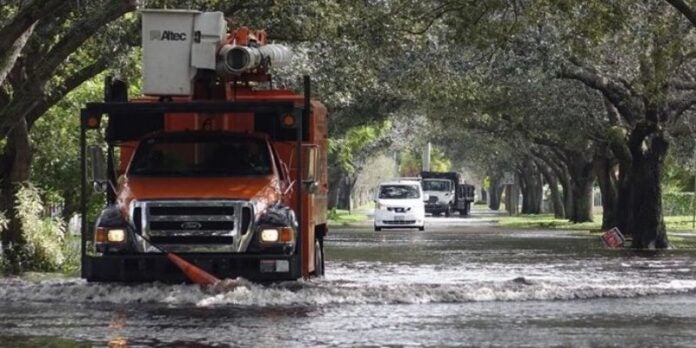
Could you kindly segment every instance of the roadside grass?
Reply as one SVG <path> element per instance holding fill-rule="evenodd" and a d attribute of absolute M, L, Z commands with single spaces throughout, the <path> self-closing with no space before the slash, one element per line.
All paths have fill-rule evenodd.
<path fill-rule="evenodd" d="M 693 216 L 688 216 L 683 215 L 681 216 L 665 216 L 665 223 L 668 231 L 691 231 L 696 232 L 693 226 Z"/>
<path fill-rule="evenodd" d="M 593 217 L 594 222 L 573 223 L 565 219 L 557 219 L 551 214 L 541 214 L 537 215 L 500 216 L 499 225 L 506 228 L 521 229 L 547 229 L 570 230 L 586 230 L 599 232 L 601 228 L 602 214 L 595 214 Z M 666 216 L 665 221 L 666 227 L 668 231 L 693 231 L 692 224 L 692 216 Z"/>
<path fill-rule="evenodd" d="M 357 211 L 357 209 L 352 212 L 347 211 L 349 210 L 331 209 L 328 214 L 328 222 L 329 226 L 347 226 L 354 223 L 363 222 L 367 220 L 367 216 L 362 209 Z"/>
<path fill-rule="evenodd" d="M 594 222 L 577 223 L 573 223 L 565 219 L 556 219 L 553 214 L 546 214 L 530 215 L 524 214 L 526 215 L 504 216 L 500 216 L 499 225 L 503 227 L 517 229 L 538 229 L 581 230 L 599 230 L 601 227 L 602 214 L 595 214 L 593 217 Z"/>

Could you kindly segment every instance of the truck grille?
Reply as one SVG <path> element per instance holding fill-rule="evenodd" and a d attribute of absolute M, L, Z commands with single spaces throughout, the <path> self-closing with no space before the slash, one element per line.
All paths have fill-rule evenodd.
<path fill-rule="evenodd" d="M 241 251 L 248 243 L 245 237 L 252 228 L 252 208 L 249 202 L 217 200 L 212 201 L 203 200 L 199 201 L 140 201 L 135 203 L 132 211 L 133 225 L 138 233 L 146 237 L 154 244 L 160 247 L 165 246 L 167 251 L 189 251 L 228 252 Z M 147 244 L 143 242 L 143 249 L 148 251 Z"/>

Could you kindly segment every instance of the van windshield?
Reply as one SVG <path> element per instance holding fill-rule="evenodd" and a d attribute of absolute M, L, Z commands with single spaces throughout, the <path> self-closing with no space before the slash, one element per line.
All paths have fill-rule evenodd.
<path fill-rule="evenodd" d="M 449 180 L 423 180 L 422 182 L 423 190 L 426 191 L 447 191 L 451 190 L 451 181 Z"/>
<path fill-rule="evenodd" d="M 268 175 L 272 173 L 271 160 L 268 148 L 263 140 L 244 137 L 219 136 L 213 137 L 189 136 L 169 136 L 160 138 L 153 138 L 143 141 L 137 149 L 129 169 L 129 174 L 139 176 L 247 176 Z"/>
<path fill-rule="evenodd" d="M 418 186 L 414 185 L 381 185 L 379 191 L 379 198 L 386 199 L 412 199 L 420 197 L 420 191 Z"/>

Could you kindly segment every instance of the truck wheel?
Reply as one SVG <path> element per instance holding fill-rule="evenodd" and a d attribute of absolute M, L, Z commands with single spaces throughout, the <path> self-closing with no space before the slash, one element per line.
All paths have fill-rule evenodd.
<path fill-rule="evenodd" d="M 325 273 L 324 262 L 324 256 L 322 243 L 321 243 L 318 238 L 315 242 L 315 248 L 314 253 L 315 257 L 314 264 L 315 269 L 314 272 L 314 276 L 318 277 L 322 277 Z"/>
<path fill-rule="evenodd" d="M 445 215 L 446 217 L 450 217 L 451 215 L 451 208 L 452 207 L 448 206 L 445 211 Z"/>
<path fill-rule="evenodd" d="M 374 229 L 374 231 L 378 232 L 381 231 L 381 227 L 379 227 L 375 226 Z"/>
<path fill-rule="evenodd" d="M 419 226 L 418 229 L 420 231 L 424 231 L 424 224 L 423 226 Z"/>

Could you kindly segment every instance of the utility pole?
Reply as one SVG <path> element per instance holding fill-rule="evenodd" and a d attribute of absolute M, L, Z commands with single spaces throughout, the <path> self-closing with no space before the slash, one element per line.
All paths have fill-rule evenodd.
<path fill-rule="evenodd" d="M 430 171 L 431 167 L 431 144 L 429 141 L 425 146 L 423 150 L 422 161 L 422 170 L 425 171 Z"/>

